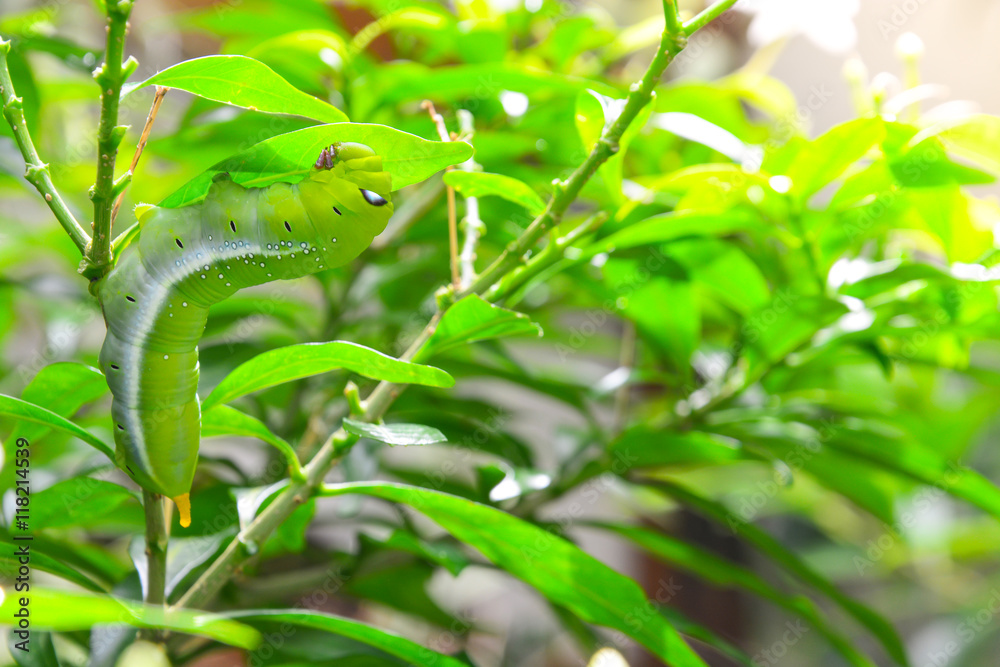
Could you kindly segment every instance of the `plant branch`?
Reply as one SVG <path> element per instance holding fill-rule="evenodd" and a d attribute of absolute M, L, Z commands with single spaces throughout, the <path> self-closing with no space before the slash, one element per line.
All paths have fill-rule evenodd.
<path fill-rule="evenodd" d="M 165 95 L 169 89 L 166 87 L 157 86 L 153 102 L 145 123 L 127 174 L 130 180 L 135 171 L 146 144 L 161 103 Z M 122 188 L 115 201 L 111 215 L 111 224 L 113 225 L 125 195 L 126 186 Z"/>
<path fill-rule="evenodd" d="M 683 24 L 683 34 L 689 36 L 709 23 L 717 18 L 723 13 L 734 5 L 739 0 L 719 0 L 688 21 Z"/>
<path fill-rule="evenodd" d="M 143 504 L 146 527 L 146 543 L 145 552 L 147 559 L 147 576 L 145 596 L 145 602 L 154 605 L 162 605 L 165 601 L 166 559 L 168 544 L 168 532 L 169 526 L 166 515 L 166 505 L 163 496 L 149 491 L 143 490 Z"/>
<path fill-rule="evenodd" d="M 485 229 L 485 225 L 480 217 L 478 197 L 466 196 L 464 200 L 466 214 L 462 221 L 463 230 L 465 235 L 459 259 L 461 271 L 461 285 L 468 285 L 474 281 L 476 275 L 475 266 L 478 242 Z M 473 113 L 460 108 L 457 112 L 461 140 L 471 141 L 475 133 Z M 473 157 L 458 166 L 464 171 L 471 172 L 481 170 L 481 166 L 475 162 Z"/>
<path fill-rule="evenodd" d="M 665 25 L 667 32 L 674 34 L 681 34 L 683 31 L 678 11 L 677 0 L 663 0 L 663 8 L 665 19 Z"/>
<path fill-rule="evenodd" d="M 665 69 L 685 44 L 684 35 L 665 30 L 658 50 L 641 80 L 632 86 L 622 113 L 603 134 L 588 157 L 566 181 L 558 184 L 545 210 L 511 246 L 472 284 L 459 291 L 453 288 L 439 299 L 439 310 L 400 359 L 419 361 L 427 342 L 436 329 L 448 305 L 460 296 L 473 293 L 484 294 L 496 282 L 521 263 L 523 255 L 547 232 L 557 225 L 565 212 L 600 165 L 616 152 L 621 136 L 643 107 L 651 101 L 654 89 Z M 299 506 L 315 493 L 332 467 L 357 439 L 338 427 L 327 439 L 305 469 L 306 481 L 292 480 L 249 526 L 242 530 L 177 603 L 175 607 L 198 607 L 209 601 L 282 522 Z M 363 405 L 364 412 L 356 418 L 372 422 L 379 420 L 406 387 L 383 381 L 376 386 Z"/>
<path fill-rule="evenodd" d="M 665 30 L 660 45 L 649 66 L 639 82 L 632 85 L 623 110 L 611 125 L 607 126 L 584 162 L 564 181 L 555 181 L 553 193 L 544 211 L 533 221 L 519 238 L 510 244 L 492 264 L 471 284 L 449 296 L 455 301 L 472 293 L 482 293 L 513 269 L 525 261 L 525 256 L 544 235 L 560 223 L 565 212 L 576 199 L 584 186 L 604 162 L 618 151 L 621 137 L 642 109 L 651 101 L 654 89 L 663 73 L 675 56 L 685 45 L 685 36 Z"/>
<path fill-rule="evenodd" d="M 456 210 L 456 195 L 453 187 L 446 185 L 449 244 L 449 252 L 452 283 L 455 289 L 459 289 L 461 282 L 458 263 L 458 244 Z M 441 141 L 448 142 L 453 140 L 445 124 L 443 116 L 438 113 L 430 100 L 424 100 L 422 106 L 428 113 L 438 132 Z"/>
<path fill-rule="evenodd" d="M 25 178 L 41 194 L 47 205 L 82 254 L 86 252 L 90 237 L 69 209 L 52 182 L 49 166 L 41 160 L 26 125 L 21 98 L 17 98 L 7 65 L 7 56 L 10 50 L 10 41 L 0 41 L 0 99 L 2 103 L 3 115 L 13 131 L 15 139 L 26 165 Z"/>
<path fill-rule="evenodd" d="M 119 103 L 122 85 L 135 69 L 137 62 L 131 58 L 123 63 L 125 39 L 128 28 L 128 20 L 134 0 L 107 0 L 107 32 L 105 61 L 95 72 L 94 77 L 100 88 L 101 109 L 98 134 L 97 176 L 90 196 L 94 206 L 94 234 L 88 258 L 93 278 L 102 275 L 111 264 L 111 230 L 113 202 L 119 193 L 116 187 L 114 175 L 118 149 L 127 127 L 118 125 Z"/>

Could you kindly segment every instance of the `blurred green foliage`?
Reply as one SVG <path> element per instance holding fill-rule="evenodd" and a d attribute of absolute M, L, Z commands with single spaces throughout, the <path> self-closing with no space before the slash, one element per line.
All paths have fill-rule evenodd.
<path fill-rule="evenodd" d="M 347 419 L 380 376 L 338 362 L 236 392 L 207 414 L 190 529 L 173 528 L 167 567 L 169 599 L 175 602 L 286 484 L 293 454 L 305 463 L 340 422 L 361 439 L 335 469 L 348 490 L 411 506 L 444 528 L 349 497 L 305 503 L 263 543 L 242 545 L 253 557 L 211 606 L 233 620 L 183 615 L 164 622 L 157 609 L 130 602 L 131 625 L 187 631 L 203 622 L 197 643 L 176 635 L 166 644 L 173 664 L 192 664 L 225 644 L 246 648 L 280 621 L 296 629 L 249 654 L 253 665 L 566 664 L 610 644 L 631 651 L 635 641 L 672 666 L 701 664 L 675 639 L 675 628 L 721 664 L 770 664 L 767 651 L 793 620 L 819 630 L 788 650 L 795 665 L 908 664 L 905 645 L 922 627 L 944 622 L 962 649 L 950 665 L 975 664 L 997 646 L 990 623 L 967 624 L 990 602 L 1000 544 L 998 462 L 988 447 L 1000 402 L 1000 323 L 994 231 L 1000 207 L 978 188 L 1000 173 L 1000 118 L 982 115 L 931 121 L 912 105 L 893 115 L 860 83 L 858 116 L 812 138 L 800 102 L 754 63 L 716 81 L 667 80 L 536 256 L 543 260 L 449 309 L 421 356 L 458 380 L 420 382 L 396 399 L 382 428 Z M 297 161 L 342 119 L 387 127 L 349 126 L 396 166 L 397 212 L 386 233 L 354 264 L 291 283 L 250 289 L 214 308 L 201 347 L 202 397 L 237 382 L 232 370 L 263 352 L 274 369 L 302 343 L 347 340 L 398 358 L 436 310 L 435 291 L 451 281 L 445 188 L 435 171 L 467 157 L 458 146 L 425 149 L 439 134 L 420 103 L 431 99 L 457 133 L 460 111 L 471 113 L 473 161 L 445 175 L 465 216 L 476 197 L 475 267 L 482 270 L 518 237 L 615 118 L 660 25 L 616 26 L 606 14 L 549 1 L 504 10 L 473 0 L 446 9 L 432 2 L 367 0 L 350 6 L 307 0 L 229 0 L 134 24 L 129 46 L 141 62 L 133 81 L 171 85 L 200 94 L 169 93 L 116 225 L 124 232 L 136 202 L 187 203 L 219 169 L 241 172 L 255 185 L 275 176 L 260 155 Z M 13 485 L 16 439 L 31 441 L 33 564 L 52 608 L 35 618 L 40 650 L 31 665 L 112 665 L 135 635 L 97 624 L 115 616 L 106 596 L 139 600 L 145 561 L 140 497 L 109 461 L 80 438 L 111 443 L 108 393 L 96 365 L 104 322 L 77 269 L 76 250 L 22 178 L 22 161 L 6 125 L 0 127 L 0 380 L 5 490 Z M 38 148 L 79 220 L 89 219 L 87 191 L 94 177 L 97 92 L 87 74 L 100 59 L 98 3 L 69 3 L 0 16 L 0 35 L 13 40 L 8 66 Z M 573 544 L 596 529 L 716 586 L 747 591 L 750 610 L 771 602 L 777 611 L 732 643 L 721 637 L 726 609 L 685 617 L 696 606 L 645 581 L 650 608 L 636 585 Z M 518 576 L 551 603 L 550 626 L 509 631 L 465 619 L 427 586 L 432 579 L 472 576 L 471 562 Z M 693 513 L 756 552 L 719 553 L 678 519 Z M 121 104 L 134 147 L 152 94 L 132 86 Z M 12 490 L 5 496 L 0 575 L 14 576 Z M 179 38 L 187 64 L 155 77 L 157 43 Z M 419 170 L 407 165 L 424 151 L 455 151 Z M 502 634 L 501 651 L 476 640 Z M 195 61 L 208 51 L 241 58 Z M 59 592 L 70 584 L 103 598 Z M 574 645 L 555 647 L 564 630 Z"/>

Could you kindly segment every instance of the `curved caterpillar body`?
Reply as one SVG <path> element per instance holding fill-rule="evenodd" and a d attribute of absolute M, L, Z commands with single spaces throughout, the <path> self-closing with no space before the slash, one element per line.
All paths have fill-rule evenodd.
<path fill-rule="evenodd" d="M 215 181 L 203 203 L 176 209 L 152 207 L 140 215 L 140 236 L 124 250 L 97 289 L 108 330 L 99 359 L 113 396 L 112 412 L 118 464 L 144 489 L 173 498 L 180 509 L 182 526 L 189 524 L 189 493 L 197 460 L 200 431 L 198 344 L 207 322 L 208 308 L 244 287 L 281 279 L 293 279 L 348 262 L 360 254 L 385 227 L 393 211 L 390 176 L 382 168 L 381 158 L 365 145 L 344 143 L 325 148 L 306 179 L 296 184 L 276 183 L 265 188 L 244 188 L 223 175 Z"/>

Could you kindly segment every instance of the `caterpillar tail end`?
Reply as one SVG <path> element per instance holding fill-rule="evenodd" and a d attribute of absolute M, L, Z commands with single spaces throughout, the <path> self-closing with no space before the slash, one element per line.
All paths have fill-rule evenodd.
<path fill-rule="evenodd" d="M 179 511 L 179 520 L 181 527 L 188 528 L 191 524 L 190 499 L 189 492 L 172 498 Z"/>

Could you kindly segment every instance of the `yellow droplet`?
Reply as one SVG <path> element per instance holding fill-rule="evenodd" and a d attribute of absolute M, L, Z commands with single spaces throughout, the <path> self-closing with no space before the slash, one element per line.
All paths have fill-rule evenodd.
<path fill-rule="evenodd" d="M 180 495 L 172 499 L 179 511 L 180 525 L 185 528 L 190 526 L 191 522 L 190 503 L 190 498 L 188 493 Z"/>

